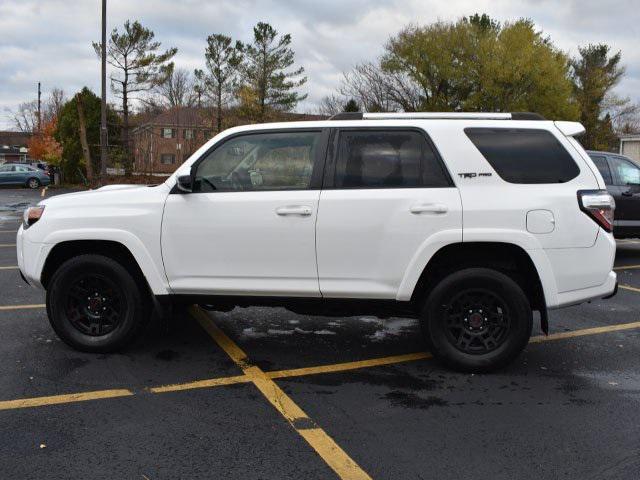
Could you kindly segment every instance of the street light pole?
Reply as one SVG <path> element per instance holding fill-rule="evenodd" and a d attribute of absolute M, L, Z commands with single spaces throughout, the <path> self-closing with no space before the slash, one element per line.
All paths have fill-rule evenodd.
<path fill-rule="evenodd" d="M 102 30 L 101 53 L 101 114 L 100 137 L 100 172 L 101 176 L 106 175 L 106 171 L 108 159 L 107 143 L 108 143 L 106 91 L 106 0 L 102 0 Z"/>

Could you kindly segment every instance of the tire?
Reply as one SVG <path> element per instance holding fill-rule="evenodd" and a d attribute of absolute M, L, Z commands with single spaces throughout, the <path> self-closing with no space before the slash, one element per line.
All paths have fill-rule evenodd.
<path fill-rule="evenodd" d="M 40 188 L 41 183 L 37 178 L 33 177 L 27 180 L 26 186 L 32 189 L 37 189 L 39 186 Z"/>
<path fill-rule="evenodd" d="M 468 268 L 448 275 L 429 294 L 421 314 L 420 322 L 424 338 L 432 354 L 445 365 L 458 371 L 478 373 L 489 372 L 505 366 L 514 360 L 526 346 L 530 338 L 532 327 L 532 313 L 529 301 L 520 286 L 511 278 L 497 271 L 485 268 Z"/>
<path fill-rule="evenodd" d="M 57 335 L 70 346 L 80 351 L 106 353 L 119 351 L 136 338 L 146 324 L 149 316 L 148 309 L 148 299 L 143 294 L 143 290 L 126 268 L 115 260 L 101 255 L 87 254 L 72 258 L 61 265 L 50 280 L 46 298 L 47 311 L 50 323 Z"/>

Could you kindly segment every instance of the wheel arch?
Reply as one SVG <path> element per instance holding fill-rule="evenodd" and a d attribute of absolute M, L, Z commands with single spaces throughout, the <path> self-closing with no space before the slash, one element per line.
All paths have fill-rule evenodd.
<path fill-rule="evenodd" d="M 540 311 L 543 318 L 543 324 L 546 316 L 546 304 L 544 290 L 540 275 L 532 258 L 521 246 L 506 242 L 461 242 L 449 244 L 440 248 L 429 260 L 422 271 L 413 289 L 410 300 L 417 305 L 421 305 L 432 289 L 442 278 L 455 271 L 465 268 L 481 267 L 494 269 L 507 275 L 519 284 L 531 302 L 531 309 Z"/>
<path fill-rule="evenodd" d="M 52 247 L 47 256 L 41 272 L 40 279 L 42 286 L 46 289 L 55 271 L 66 261 L 76 256 L 84 254 L 92 254 L 103 255 L 116 261 L 125 267 L 143 287 L 152 294 L 156 294 L 157 285 L 154 285 L 154 280 L 145 269 L 127 246 L 120 242 L 112 240 L 68 240 L 57 243 Z"/>

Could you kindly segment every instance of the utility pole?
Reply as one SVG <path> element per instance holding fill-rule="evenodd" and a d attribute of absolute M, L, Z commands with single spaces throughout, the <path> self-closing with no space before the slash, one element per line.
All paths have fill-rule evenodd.
<path fill-rule="evenodd" d="M 38 82 L 38 94 L 37 99 L 38 97 L 37 104 L 37 126 L 38 134 L 41 130 L 41 84 L 42 83 Z"/>
<path fill-rule="evenodd" d="M 102 0 L 102 30 L 101 53 L 101 114 L 100 137 L 100 175 L 102 176 L 106 175 L 108 156 L 107 144 L 108 144 L 106 92 L 106 0 Z"/>

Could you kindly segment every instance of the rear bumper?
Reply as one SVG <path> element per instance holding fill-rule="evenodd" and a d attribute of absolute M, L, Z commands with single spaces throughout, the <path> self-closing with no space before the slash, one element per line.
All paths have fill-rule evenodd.
<path fill-rule="evenodd" d="M 557 308 L 579 304 L 593 299 L 610 298 L 617 292 L 617 276 L 615 272 L 611 271 L 608 275 L 606 281 L 601 285 L 594 287 L 559 293 L 557 299 L 559 303 L 552 308 Z"/>

